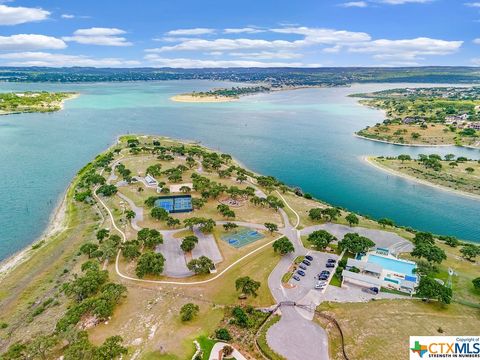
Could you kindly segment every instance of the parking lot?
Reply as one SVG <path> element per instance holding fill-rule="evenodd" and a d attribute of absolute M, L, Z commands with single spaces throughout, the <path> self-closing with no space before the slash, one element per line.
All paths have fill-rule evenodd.
<path fill-rule="evenodd" d="M 314 288 L 317 280 L 317 275 L 323 271 L 326 270 L 330 271 L 330 275 L 326 282 L 328 283 L 333 275 L 335 268 L 327 268 L 326 265 L 328 259 L 334 259 L 338 262 L 338 256 L 334 254 L 329 254 L 316 251 L 309 251 L 308 255 L 312 256 L 313 260 L 310 266 L 306 266 L 305 276 L 299 276 L 296 272 L 300 269 L 297 264 L 297 270 L 295 270 L 294 275 L 298 275 L 300 279 L 299 282 L 292 277 L 288 282 L 294 287 L 284 290 L 287 292 L 289 300 L 294 301 L 298 301 L 307 295 L 311 289 L 320 293 L 325 290 L 318 290 Z"/>

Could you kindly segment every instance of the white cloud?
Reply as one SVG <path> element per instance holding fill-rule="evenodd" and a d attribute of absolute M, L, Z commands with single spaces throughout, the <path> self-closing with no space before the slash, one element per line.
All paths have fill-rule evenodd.
<path fill-rule="evenodd" d="M 472 2 L 468 3 L 466 3 L 463 5 L 470 7 L 480 7 L 480 2 Z"/>
<path fill-rule="evenodd" d="M 293 59 L 302 57 L 304 55 L 296 53 L 277 51 L 279 52 L 260 51 L 262 52 L 232 52 L 227 55 L 244 59 L 256 59 L 260 60 L 269 59 Z"/>
<path fill-rule="evenodd" d="M 69 14 L 63 14 L 62 13 L 61 18 L 66 19 L 71 19 L 75 18 L 75 15 Z"/>
<path fill-rule="evenodd" d="M 245 27 L 243 28 L 228 28 L 224 29 L 224 33 L 229 34 L 248 33 L 258 33 L 265 32 L 265 30 L 255 28 L 251 27 Z"/>
<path fill-rule="evenodd" d="M 464 41 L 450 41 L 435 39 L 421 37 L 421 38 L 398 40 L 381 39 L 368 42 L 351 45 L 348 49 L 349 51 L 357 53 L 366 53 L 373 54 L 375 59 L 387 61 L 413 61 L 419 59 L 423 56 L 436 55 L 446 55 L 454 53 L 460 48 Z"/>
<path fill-rule="evenodd" d="M 62 37 L 66 41 L 71 41 L 76 42 L 82 44 L 97 45 L 110 46 L 130 46 L 133 44 L 124 37 L 118 36 L 127 33 L 123 30 L 115 28 L 106 28 L 94 27 L 86 29 L 79 29 L 74 32 L 72 36 Z"/>
<path fill-rule="evenodd" d="M 265 50 L 276 51 L 294 49 L 317 44 L 328 45 L 347 44 L 372 40 L 369 34 L 361 32 L 354 32 L 339 30 L 319 28 L 297 27 L 284 27 L 286 28 L 270 29 L 269 31 L 277 33 L 302 35 L 302 39 L 290 41 L 288 40 L 269 40 L 240 38 L 234 39 L 220 38 L 212 40 L 200 39 L 187 39 L 174 45 L 145 50 L 148 52 L 154 52 L 158 53 L 172 51 L 221 51 L 256 50 Z"/>
<path fill-rule="evenodd" d="M 317 67 L 322 66 L 319 64 L 306 64 L 299 62 L 267 62 L 247 60 L 206 60 L 182 58 L 162 58 L 155 54 L 149 54 L 144 58 L 154 64 L 154 66 L 159 67 L 186 68 L 217 68 L 240 67 Z"/>
<path fill-rule="evenodd" d="M 471 58 L 471 63 L 477 66 L 480 66 L 480 58 L 473 58 L 472 60 Z"/>
<path fill-rule="evenodd" d="M 368 6 L 368 3 L 365 1 L 350 1 L 352 2 L 348 2 L 340 4 L 341 7 L 354 7 L 363 8 Z"/>
<path fill-rule="evenodd" d="M 181 36 L 198 35 L 202 35 L 215 33 L 215 29 L 205 28 L 192 28 L 190 29 L 180 29 L 168 31 L 166 34 L 172 36 Z"/>
<path fill-rule="evenodd" d="M 12 53 L 0 54 L 0 59 L 7 60 L 7 62 L 3 65 L 12 66 L 35 66 L 58 67 L 68 67 L 72 66 L 91 67 L 126 67 L 137 66 L 141 64 L 139 61 L 127 60 L 116 58 L 92 58 L 88 56 L 78 55 L 56 54 L 44 52 L 16 52 Z"/>
<path fill-rule="evenodd" d="M 192 39 L 180 42 L 179 44 L 146 50 L 148 52 L 153 52 L 182 51 L 228 51 L 237 50 L 268 49 L 291 48 L 296 47 L 295 42 L 280 40 L 273 40 L 273 41 L 258 39 L 221 39 L 210 40 L 200 39 Z"/>
<path fill-rule="evenodd" d="M 480 38 L 477 38 L 473 40 L 474 43 L 480 45 Z"/>
<path fill-rule="evenodd" d="M 68 47 L 63 40 L 54 37 L 42 35 L 34 34 L 15 34 L 17 35 L 5 36 L 0 36 L 0 50 L 7 51 L 26 51 L 30 50 L 53 49 L 62 49 Z"/>
<path fill-rule="evenodd" d="M 0 25 L 15 25 L 30 22 L 39 21 L 47 19 L 51 12 L 41 9 L 43 8 L 14 7 L 12 7 L 5 5 L 0 4 Z"/>
<path fill-rule="evenodd" d="M 307 45 L 320 44 L 330 45 L 335 44 L 346 44 L 369 41 L 371 39 L 370 35 L 364 32 L 353 32 L 349 31 L 324 28 L 293 27 L 292 27 L 285 27 L 287 28 L 271 29 L 271 31 L 279 33 L 303 35 L 304 39 L 299 41 L 299 44 L 303 46 Z"/>

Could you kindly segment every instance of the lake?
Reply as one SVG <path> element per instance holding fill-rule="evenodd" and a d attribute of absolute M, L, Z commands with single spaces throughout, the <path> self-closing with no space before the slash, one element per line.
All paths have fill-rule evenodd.
<path fill-rule="evenodd" d="M 316 197 L 332 204 L 375 217 L 387 217 L 402 225 L 480 242 L 480 229 L 479 225 L 480 201 L 425 186 L 387 174 L 368 165 L 360 158 L 365 155 L 395 155 L 406 153 L 415 156 L 421 153 L 455 154 L 479 159 L 480 150 L 455 147 L 436 148 L 403 147 L 364 140 L 353 136 L 354 131 L 383 120 L 382 112 L 361 106 L 347 94 L 407 86 L 406 84 L 371 84 L 340 88 L 306 89 L 251 96 L 236 102 L 199 104 L 177 103 L 168 99 L 175 94 L 233 84 L 208 81 L 172 81 L 164 82 L 102 83 L 88 84 L 40 84 L 0 83 L 0 91 L 46 90 L 51 91 L 78 91 L 82 96 L 67 102 L 63 111 L 49 114 L 24 114 L 0 116 L 0 173 L 3 178 L 0 187 L 0 260 L 28 245 L 40 236 L 48 224 L 52 212 L 76 172 L 95 156 L 113 143 L 119 135 L 129 133 L 159 134 L 176 138 L 196 140 L 207 146 L 231 154 L 249 168 L 260 173 L 274 176 L 288 184 L 299 186 Z"/>

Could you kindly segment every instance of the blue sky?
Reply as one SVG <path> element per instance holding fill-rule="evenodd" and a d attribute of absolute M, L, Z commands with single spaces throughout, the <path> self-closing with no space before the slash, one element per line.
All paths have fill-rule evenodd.
<path fill-rule="evenodd" d="M 293 0 L 191 1 L 108 0 L 56 1 L 51 0 L 33 1 L 0 1 L 0 65 L 29 66 L 171 67 L 302 66 L 405 66 L 428 65 L 480 65 L 480 1 L 442 0 Z"/>

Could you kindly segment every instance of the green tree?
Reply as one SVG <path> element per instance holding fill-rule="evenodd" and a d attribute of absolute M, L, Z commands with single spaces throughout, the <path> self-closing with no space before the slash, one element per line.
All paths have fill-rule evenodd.
<path fill-rule="evenodd" d="M 228 223 L 223 224 L 224 229 L 228 232 L 238 227 L 238 225 L 234 223 L 230 222 L 226 222 Z"/>
<path fill-rule="evenodd" d="M 347 222 L 348 222 L 350 226 L 357 225 L 359 224 L 359 218 L 353 213 L 349 213 L 345 218 Z"/>
<path fill-rule="evenodd" d="M 130 241 L 124 242 L 122 245 L 122 255 L 128 260 L 132 260 L 140 256 L 140 244 L 138 240 L 132 240 Z"/>
<path fill-rule="evenodd" d="M 98 239 L 100 243 L 101 242 L 110 235 L 110 231 L 107 229 L 101 229 L 97 231 L 96 235 L 97 241 Z"/>
<path fill-rule="evenodd" d="M 337 240 L 335 236 L 324 230 L 319 230 L 312 232 L 308 237 L 308 241 L 312 243 L 317 249 L 318 250 L 323 250 L 333 241 Z"/>
<path fill-rule="evenodd" d="M 286 254 L 294 251 L 294 247 L 291 241 L 286 237 L 282 237 L 273 243 L 273 247 L 274 251 L 280 253 L 281 255 L 285 255 Z"/>
<path fill-rule="evenodd" d="M 116 186 L 115 185 L 111 185 L 103 184 L 105 185 L 101 185 L 96 191 L 97 194 L 100 194 L 104 196 L 109 197 L 117 193 L 118 190 Z"/>
<path fill-rule="evenodd" d="M 136 273 L 139 278 L 143 278 L 146 275 L 160 275 L 163 271 L 164 267 L 165 259 L 162 254 L 149 251 L 140 256 L 137 265 L 136 269 Z"/>
<path fill-rule="evenodd" d="M 278 225 L 273 223 L 265 222 L 267 223 L 264 223 L 265 228 L 272 234 L 274 233 L 272 232 L 278 231 Z"/>
<path fill-rule="evenodd" d="M 413 242 L 414 244 L 427 243 L 433 245 L 435 244 L 435 240 L 434 239 L 433 234 L 432 234 L 428 232 L 417 232 L 414 237 Z"/>
<path fill-rule="evenodd" d="M 198 238 L 197 237 L 193 235 L 189 235 L 184 238 L 180 246 L 183 252 L 189 252 L 193 250 L 198 242 Z"/>
<path fill-rule="evenodd" d="M 460 252 L 464 258 L 465 258 L 470 261 L 474 261 L 475 258 L 479 255 L 480 255 L 480 247 L 476 245 L 472 244 L 465 244 L 460 250 Z"/>
<path fill-rule="evenodd" d="M 173 228 L 174 228 L 180 225 L 181 223 L 181 221 L 179 219 L 171 217 L 169 217 L 166 222 L 167 226 Z"/>
<path fill-rule="evenodd" d="M 82 244 L 82 246 L 80 248 L 80 253 L 81 253 L 88 256 L 90 258 L 94 257 L 95 252 L 98 250 L 99 246 L 96 244 L 89 242 Z"/>
<path fill-rule="evenodd" d="M 426 276 L 420 277 L 420 282 L 417 291 L 417 295 L 429 299 L 435 299 L 445 304 L 450 304 L 452 297 L 452 289 L 445 286 L 441 284 L 434 279 Z"/>
<path fill-rule="evenodd" d="M 199 311 L 199 306 L 195 304 L 191 303 L 187 303 L 181 307 L 180 312 L 181 320 L 184 322 L 192 320 L 192 319 L 198 315 Z"/>
<path fill-rule="evenodd" d="M 398 160 L 401 160 L 402 164 L 405 161 L 409 161 L 411 160 L 411 156 L 406 154 L 402 154 L 397 157 Z"/>
<path fill-rule="evenodd" d="M 454 248 L 458 246 L 460 243 L 460 242 L 456 237 L 452 236 L 440 236 L 439 239 L 445 242 L 445 244 L 449 245 L 449 246 Z"/>
<path fill-rule="evenodd" d="M 255 297 L 257 297 L 257 290 L 261 287 L 261 283 L 252 279 L 248 276 L 244 276 L 237 279 L 236 278 L 235 284 L 236 290 L 241 292 L 246 295 L 251 295 Z"/>
<path fill-rule="evenodd" d="M 133 210 L 127 210 L 125 214 L 127 219 L 130 220 L 134 218 L 135 218 L 136 214 Z"/>
<path fill-rule="evenodd" d="M 215 330 L 215 338 L 225 341 L 230 341 L 232 338 L 229 332 L 226 328 L 220 328 Z"/>
<path fill-rule="evenodd" d="M 191 260 L 187 265 L 188 269 L 196 274 L 209 274 L 210 270 L 214 268 L 214 264 L 212 260 L 205 256 L 201 256 L 200 258 Z"/>
<path fill-rule="evenodd" d="M 150 213 L 151 217 L 157 220 L 165 221 L 169 218 L 169 214 L 168 211 L 162 208 L 158 207 L 154 207 L 151 211 Z"/>
<path fill-rule="evenodd" d="M 326 218 L 327 221 L 333 221 L 337 220 L 338 216 L 340 216 L 341 212 L 338 208 L 330 207 L 321 210 L 322 216 Z"/>
<path fill-rule="evenodd" d="M 375 246 L 375 243 L 371 240 L 363 236 L 361 236 L 357 233 L 347 233 L 342 240 L 338 242 L 340 249 L 345 250 L 352 254 L 363 253 L 367 252 L 371 248 Z"/>
<path fill-rule="evenodd" d="M 113 336 L 106 339 L 103 344 L 98 347 L 95 351 L 95 360 L 107 360 L 116 359 L 121 356 L 128 353 L 128 349 L 122 345 L 123 340 L 122 337 L 117 335 L 118 336 Z"/>
<path fill-rule="evenodd" d="M 318 221 L 322 219 L 322 209 L 319 208 L 309 209 L 309 215 L 308 215 L 311 220 L 313 220 Z"/>
<path fill-rule="evenodd" d="M 32 359 L 40 359 L 44 360 L 49 358 L 49 354 L 53 348 L 58 342 L 58 338 L 55 334 L 51 334 L 45 335 L 46 334 L 41 334 L 34 337 L 31 342 L 27 346 L 27 351 Z"/>
<path fill-rule="evenodd" d="M 378 222 L 384 229 L 387 226 L 392 226 L 392 228 L 395 224 L 393 220 L 386 218 L 382 218 L 378 220 Z"/>
<path fill-rule="evenodd" d="M 158 245 L 163 243 L 163 236 L 158 230 L 154 229 L 145 228 L 140 230 L 137 234 L 138 241 L 142 244 L 147 248 L 152 249 Z"/>
<path fill-rule="evenodd" d="M 474 279 L 473 278 L 472 282 L 474 286 L 475 289 L 480 290 L 480 277 L 478 277 Z"/>
<path fill-rule="evenodd" d="M 434 262 L 439 264 L 446 259 L 446 255 L 444 250 L 435 245 L 433 245 L 427 242 L 421 242 L 416 244 L 413 251 L 411 253 L 412 256 L 425 259 L 430 262 Z"/>

